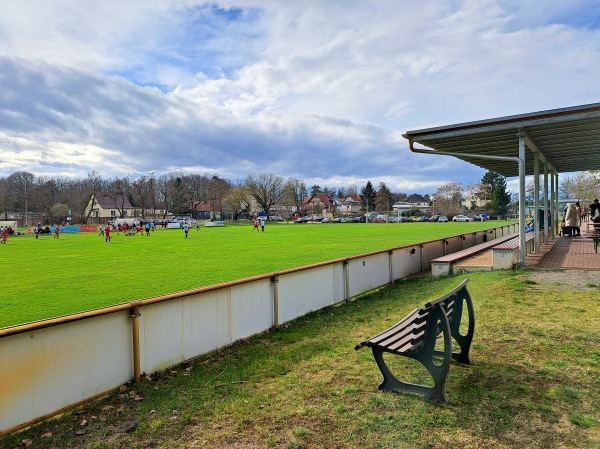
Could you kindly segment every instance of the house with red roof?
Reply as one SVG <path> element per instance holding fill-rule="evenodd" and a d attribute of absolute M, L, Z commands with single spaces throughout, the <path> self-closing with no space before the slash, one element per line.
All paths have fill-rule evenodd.
<path fill-rule="evenodd" d="M 210 202 L 202 201 L 197 201 L 193 203 L 193 207 L 192 218 L 197 219 L 195 220 L 202 219 L 206 220 L 214 217 L 214 212 L 212 206 Z"/>
<path fill-rule="evenodd" d="M 320 192 L 312 195 L 306 198 L 303 203 L 305 212 L 311 214 L 316 215 L 333 214 L 335 211 L 335 204 L 333 200 L 329 195 L 325 193 Z"/>
<path fill-rule="evenodd" d="M 361 212 L 361 197 L 357 194 L 353 194 L 355 195 L 350 195 L 340 199 L 340 203 L 339 212 L 343 214 L 357 214 Z"/>

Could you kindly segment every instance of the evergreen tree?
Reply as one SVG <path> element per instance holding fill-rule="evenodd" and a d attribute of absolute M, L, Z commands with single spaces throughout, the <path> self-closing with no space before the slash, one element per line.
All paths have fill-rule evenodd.
<path fill-rule="evenodd" d="M 386 212 L 390 211 L 393 201 L 393 197 L 391 192 L 383 182 L 381 182 L 378 189 L 376 199 L 376 210 L 382 212 Z"/>
<path fill-rule="evenodd" d="M 361 199 L 361 206 L 362 210 L 368 212 L 373 211 L 375 207 L 376 201 L 377 192 L 374 190 L 372 185 L 370 181 L 368 181 L 364 188 L 361 191 L 360 197 Z"/>
<path fill-rule="evenodd" d="M 497 173 L 489 171 L 482 178 L 481 183 L 486 186 L 486 190 L 490 192 L 490 201 L 492 213 L 500 215 L 505 215 L 508 210 L 508 206 L 510 202 L 510 192 L 506 190 L 507 185 L 505 177 Z"/>

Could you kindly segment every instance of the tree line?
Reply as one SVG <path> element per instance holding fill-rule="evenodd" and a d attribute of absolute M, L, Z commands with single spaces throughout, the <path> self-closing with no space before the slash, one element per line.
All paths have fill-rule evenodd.
<path fill-rule="evenodd" d="M 106 179 L 93 170 L 86 177 L 77 179 L 62 177 L 42 177 L 22 170 L 0 178 L 0 215 L 7 219 L 12 214 L 18 214 L 24 217 L 43 217 L 47 223 L 57 223 L 68 215 L 72 216 L 73 222 L 86 223 L 90 221 L 91 209 L 87 207 L 90 199 L 101 192 L 115 198 L 125 196 L 141 217 L 156 216 L 156 211 L 161 211 L 163 218 L 170 214 L 177 215 L 187 215 L 192 213 L 199 202 L 207 203 L 212 212 L 235 219 L 243 215 L 263 211 L 268 214 L 277 206 L 303 213 L 305 198 L 316 193 L 326 193 L 331 199 L 341 199 L 352 195 L 360 198 L 362 211 L 391 211 L 393 203 L 414 200 L 430 203 L 435 213 L 456 214 L 464 212 L 464 199 L 479 199 L 477 210 L 504 216 L 508 211 L 512 196 L 507 190 L 505 177 L 488 171 L 479 182 L 469 184 L 449 183 L 440 186 L 434 193 L 422 195 L 393 192 L 381 181 L 376 189 L 370 181 L 360 188 L 356 184 L 338 188 L 315 185 L 308 188 L 303 180 L 291 177 L 286 179 L 273 173 L 264 173 L 248 176 L 242 180 L 235 181 L 227 180 L 215 175 L 202 174 L 171 173 L 159 175 L 153 174 Z M 566 190 L 579 192 L 584 181 L 589 192 L 589 184 L 598 185 L 597 179 L 586 175 L 573 178 L 566 178 L 561 185 Z"/>

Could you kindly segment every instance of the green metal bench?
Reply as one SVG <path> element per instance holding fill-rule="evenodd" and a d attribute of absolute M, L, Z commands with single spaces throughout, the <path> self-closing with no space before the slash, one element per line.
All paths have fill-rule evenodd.
<path fill-rule="evenodd" d="M 592 239 L 593 239 L 593 244 L 594 250 L 597 254 L 598 250 L 598 246 L 600 241 L 600 232 L 594 232 L 593 234 L 585 236 L 587 237 L 585 238 Z"/>
<path fill-rule="evenodd" d="M 470 280 L 466 279 L 457 287 L 449 293 L 414 310 L 399 322 L 385 331 L 358 344 L 355 348 L 357 350 L 365 346 L 371 347 L 376 362 L 383 376 L 383 381 L 379 386 L 379 390 L 384 391 L 402 390 L 424 394 L 434 401 L 441 403 L 447 402 L 445 383 L 452 358 L 459 363 L 470 364 L 469 351 L 473 337 L 475 323 L 473 305 L 466 285 Z M 392 373 L 383 358 L 385 352 L 411 358 L 421 363 L 433 378 L 434 383 L 433 387 L 399 381 Z M 466 335 L 460 334 L 460 326 L 465 304 L 469 321 Z M 435 349 L 437 337 L 443 337 L 443 351 Z M 460 352 L 452 353 L 452 338 L 459 345 Z"/>

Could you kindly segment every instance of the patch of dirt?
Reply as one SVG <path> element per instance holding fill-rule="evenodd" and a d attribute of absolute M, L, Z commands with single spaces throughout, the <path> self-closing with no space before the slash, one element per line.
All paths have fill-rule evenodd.
<path fill-rule="evenodd" d="M 580 291 L 584 292 L 597 291 L 600 284 L 600 271 L 590 270 L 539 270 L 531 273 L 527 278 L 542 287 L 545 286 L 551 287 L 564 286 L 574 291 Z"/>

